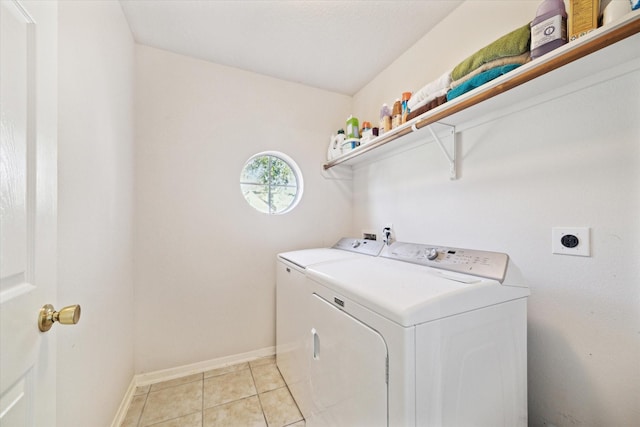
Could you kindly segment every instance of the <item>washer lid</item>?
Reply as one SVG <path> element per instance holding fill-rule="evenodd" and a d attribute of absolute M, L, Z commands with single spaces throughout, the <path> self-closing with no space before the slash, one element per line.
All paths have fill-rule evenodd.
<path fill-rule="evenodd" d="M 354 253 L 332 248 L 317 248 L 315 249 L 308 249 L 281 253 L 277 255 L 278 259 L 285 260 L 303 269 L 315 264 L 346 259 L 357 257 L 358 255 Z"/>
<path fill-rule="evenodd" d="M 303 269 L 315 264 L 352 258 L 360 254 L 374 256 L 378 256 L 384 245 L 382 242 L 363 239 L 351 238 L 342 238 L 331 248 L 323 248 L 309 249 L 280 253 L 277 258 L 286 260 Z"/>
<path fill-rule="evenodd" d="M 505 286 L 496 280 L 452 272 L 380 257 L 360 257 L 346 262 L 321 264 L 309 267 L 307 273 L 309 277 L 361 305 L 403 326 L 407 327 L 453 315 L 528 296 L 529 288 Z"/>

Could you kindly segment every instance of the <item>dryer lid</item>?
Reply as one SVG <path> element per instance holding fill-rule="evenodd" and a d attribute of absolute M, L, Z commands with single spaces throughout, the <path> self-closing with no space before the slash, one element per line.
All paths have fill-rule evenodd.
<path fill-rule="evenodd" d="M 525 297 L 529 296 L 529 288 L 505 286 L 496 280 L 452 272 L 381 257 L 361 257 L 339 263 L 330 263 L 313 266 L 307 270 L 307 277 L 370 310 L 402 326 L 407 327 Z"/>

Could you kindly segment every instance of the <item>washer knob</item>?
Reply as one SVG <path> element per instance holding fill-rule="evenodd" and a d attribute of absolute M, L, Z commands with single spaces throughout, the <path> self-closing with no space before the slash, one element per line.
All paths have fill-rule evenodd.
<path fill-rule="evenodd" d="M 436 248 L 432 248 L 428 250 L 427 251 L 427 259 L 432 261 L 436 259 L 437 259 L 438 255 L 437 249 Z"/>
<path fill-rule="evenodd" d="M 352 243 L 352 248 L 358 248 L 361 244 L 361 242 L 357 240 Z"/>

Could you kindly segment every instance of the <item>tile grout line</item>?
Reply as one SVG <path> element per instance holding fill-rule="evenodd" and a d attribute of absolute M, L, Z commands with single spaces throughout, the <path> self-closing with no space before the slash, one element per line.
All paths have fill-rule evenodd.
<path fill-rule="evenodd" d="M 153 393 L 156 393 L 165 391 L 199 381 L 202 381 L 202 401 L 204 400 L 204 372 L 201 372 L 202 377 L 198 380 L 190 381 L 183 383 L 173 385 L 153 391 Z M 149 389 L 146 393 L 145 398 L 145 402 L 142 410 L 139 416 L 138 420 L 137 427 L 146 427 L 141 425 L 143 415 L 147 405 L 149 397 L 152 392 L 152 387 L 154 384 L 150 384 Z M 191 415 L 197 412 L 191 412 L 193 413 L 181 415 L 171 418 L 164 420 L 157 420 L 152 424 L 148 426 L 151 427 L 154 425 L 177 419 L 184 416 Z M 204 422 L 204 415 L 203 411 L 200 411 L 202 416 L 201 424 L 205 423 Z M 204 406 L 202 402 L 201 408 Z M 159 384 L 163 382 L 161 382 L 155 384 Z"/>
<path fill-rule="evenodd" d="M 204 427 L 204 400 L 205 390 L 204 383 L 205 379 L 204 376 L 205 372 L 203 370 L 202 375 L 202 386 L 201 391 L 202 389 L 201 398 L 201 427 Z"/>
<path fill-rule="evenodd" d="M 148 401 L 148 397 L 150 392 L 151 387 L 149 387 L 149 388 L 145 394 L 144 404 L 143 405 L 139 415 L 138 418 L 136 425 L 137 426 L 139 427 L 142 420 L 142 417 Z"/>
<path fill-rule="evenodd" d="M 253 370 L 250 363 L 249 364 L 249 368 L 251 375 L 254 387 L 256 391 L 256 395 L 263 417 L 266 426 L 269 427 L 269 424 L 267 418 L 266 420 L 266 415 L 264 411 L 260 397 L 260 393 L 259 392 L 256 384 L 254 375 Z"/>
<path fill-rule="evenodd" d="M 293 396 L 289 387 L 289 386 L 284 379 L 280 370 L 276 363 L 275 365 L 277 370 L 285 385 L 284 386 L 287 390 L 300 414 L 301 418 L 301 419 L 287 425 L 292 425 L 297 423 L 301 421 L 304 421 L 306 426 L 306 421 L 303 414 L 302 413 L 298 404 L 298 403 Z"/>

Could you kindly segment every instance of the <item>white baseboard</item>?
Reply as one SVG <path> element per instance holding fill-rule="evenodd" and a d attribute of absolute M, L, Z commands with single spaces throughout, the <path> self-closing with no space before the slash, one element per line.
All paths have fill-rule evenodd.
<path fill-rule="evenodd" d="M 239 354 L 209 360 L 172 368 L 145 373 L 134 375 L 130 384 L 124 396 L 112 423 L 111 427 L 119 427 L 124 420 L 126 416 L 127 411 L 135 393 L 137 387 L 144 386 L 210 370 L 257 359 L 263 357 L 271 356 L 275 354 L 275 347 L 271 346 L 266 348 Z"/>
<path fill-rule="evenodd" d="M 127 389 L 112 423 L 110 427 L 120 427 L 126 416 L 127 412 L 132 400 L 135 393 L 136 387 L 136 379 L 134 375 Z"/>
<path fill-rule="evenodd" d="M 236 355 L 227 356 L 187 365 L 147 373 L 139 374 L 135 376 L 137 386 L 143 386 L 182 377 L 189 375 L 223 367 L 230 365 L 257 359 L 263 357 L 270 356 L 275 354 L 275 347 L 270 347 Z"/>

